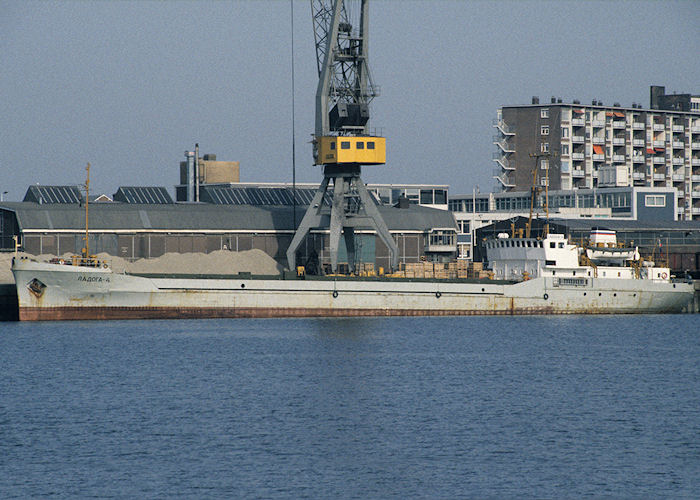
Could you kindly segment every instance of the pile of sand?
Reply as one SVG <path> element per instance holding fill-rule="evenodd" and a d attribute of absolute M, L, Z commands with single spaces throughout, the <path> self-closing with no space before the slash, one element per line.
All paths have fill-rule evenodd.
<path fill-rule="evenodd" d="M 208 254 L 196 253 L 169 253 L 153 259 L 141 259 L 131 262 L 121 258 L 104 253 L 97 254 L 98 258 L 107 262 L 114 272 L 148 273 L 211 274 L 236 274 L 240 272 L 249 272 L 255 275 L 276 275 L 284 268 L 262 250 L 253 250 L 237 252 L 225 250 L 216 251 Z M 0 283 L 15 283 L 10 269 L 13 253 L 0 253 Z M 56 256 L 50 255 L 43 255 L 35 256 L 22 253 L 18 255 L 28 257 L 38 261 L 46 261 Z M 62 258 L 68 260 L 71 254 L 63 254 Z"/>
<path fill-rule="evenodd" d="M 225 250 L 219 250 L 208 254 L 190 253 L 169 253 L 154 259 L 141 259 L 126 265 L 126 271 L 136 273 L 176 273 L 199 274 L 236 274 L 240 272 L 248 272 L 258 275 L 274 275 L 280 272 L 281 268 L 274 259 L 261 250 L 255 249 L 247 251 L 238 252 Z"/>

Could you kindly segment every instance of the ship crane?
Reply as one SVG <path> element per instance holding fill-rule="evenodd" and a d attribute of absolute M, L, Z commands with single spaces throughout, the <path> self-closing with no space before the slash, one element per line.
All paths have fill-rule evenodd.
<path fill-rule="evenodd" d="M 395 269 L 398 264 L 398 249 L 374 201 L 360 177 L 362 165 L 380 165 L 386 162 L 386 138 L 370 134 L 370 118 L 369 103 L 379 93 L 372 81 L 368 64 L 368 27 L 369 19 L 368 0 L 311 0 L 312 14 L 319 80 L 316 95 L 315 131 L 312 143 L 314 163 L 323 167 L 323 179 L 295 233 L 287 252 L 288 265 L 291 270 L 296 269 L 296 253 L 310 231 L 316 228 L 330 228 L 329 248 L 332 272 L 337 272 L 340 237 L 342 233 L 347 251 L 350 273 L 354 272 L 356 247 L 355 228 L 372 228 L 389 250 L 391 267 Z"/>

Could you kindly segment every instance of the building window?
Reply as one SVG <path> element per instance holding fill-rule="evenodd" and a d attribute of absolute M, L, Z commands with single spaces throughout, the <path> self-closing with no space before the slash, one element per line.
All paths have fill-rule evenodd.
<path fill-rule="evenodd" d="M 360 150 L 364 149 L 364 142 L 360 141 L 359 140 L 356 144 L 356 149 Z"/>
<path fill-rule="evenodd" d="M 548 108 L 544 108 L 540 110 L 540 114 L 541 118 L 549 118 L 549 110 Z"/>
<path fill-rule="evenodd" d="M 433 191 L 431 190 L 421 190 L 420 193 L 420 204 L 433 204 Z"/>
<path fill-rule="evenodd" d="M 350 149 L 350 142 L 348 141 L 342 141 L 341 144 L 341 149 Z"/>
<path fill-rule="evenodd" d="M 331 142 L 330 144 L 330 148 L 331 150 L 335 150 L 336 148 L 336 144 L 335 142 Z"/>
<path fill-rule="evenodd" d="M 434 204 L 439 204 L 443 205 L 447 203 L 447 194 L 445 190 L 435 190 L 434 193 Z"/>
<path fill-rule="evenodd" d="M 549 151 L 549 143 L 545 142 L 546 143 L 541 143 L 541 152 L 544 153 L 548 153 Z"/>
<path fill-rule="evenodd" d="M 562 147 L 562 155 L 565 156 L 569 155 L 569 145 L 567 144 L 563 144 Z"/>
<path fill-rule="evenodd" d="M 371 150 L 375 149 L 375 142 L 373 141 L 368 141 L 367 144 L 367 149 L 371 149 Z"/>
<path fill-rule="evenodd" d="M 541 164 L 541 169 L 545 170 L 549 169 L 549 160 L 547 159 L 541 159 L 540 166 Z"/>
<path fill-rule="evenodd" d="M 666 207 L 666 197 L 663 195 L 645 195 L 645 207 Z"/>
<path fill-rule="evenodd" d="M 541 126 L 541 135 L 549 135 L 549 126 L 545 125 Z"/>
<path fill-rule="evenodd" d="M 429 239 L 430 245 L 443 246 L 455 246 L 455 233 L 442 230 L 437 230 L 429 235 Z"/>
<path fill-rule="evenodd" d="M 568 138 L 569 136 L 569 129 L 565 127 L 561 129 L 562 133 L 562 138 Z"/>

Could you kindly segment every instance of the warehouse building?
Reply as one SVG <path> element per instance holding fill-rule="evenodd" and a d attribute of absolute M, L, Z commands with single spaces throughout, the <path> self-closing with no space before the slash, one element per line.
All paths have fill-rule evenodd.
<path fill-rule="evenodd" d="M 217 250 L 240 250 L 261 249 L 281 263 L 286 264 L 286 250 L 315 190 L 280 187 L 201 186 L 200 199 L 209 202 L 191 203 L 174 203 L 164 187 L 121 187 L 113 196 L 114 202 L 89 203 L 89 246 L 92 253 L 104 252 L 127 259 L 152 258 L 171 252 L 211 252 Z M 31 186 L 22 202 L 5 202 L 0 205 L 0 248 L 6 251 L 13 249 L 15 238 L 23 251 L 34 255 L 49 254 L 79 253 L 84 244 L 85 224 L 85 208 L 83 198 L 78 186 Z M 423 260 L 444 261 L 454 259 L 456 251 L 456 224 L 451 212 L 410 203 L 401 203 L 396 206 L 379 205 L 379 209 L 398 245 L 400 262 L 417 262 Z M 357 231 L 357 263 L 369 262 L 389 268 L 389 251 L 370 229 Z M 327 230 L 312 231 L 303 246 L 297 262 L 307 263 L 313 267 L 323 267 L 329 260 Z M 340 262 L 348 260 L 341 239 Z"/>

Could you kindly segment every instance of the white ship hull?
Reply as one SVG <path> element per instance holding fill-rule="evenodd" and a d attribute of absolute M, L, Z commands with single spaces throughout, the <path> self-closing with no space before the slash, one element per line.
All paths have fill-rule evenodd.
<path fill-rule="evenodd" d="M 566 280 L 553 277 L 541 277 L 517 283 L 483 280 L 479 281 L 359 279 L 249 279 L 233 277 L 222 279 L 176 277 L 156 278 L 113 273 L 110 269 L 43 263 L 20 259 L 12 265 L 17 288 L 20 320 L 254 317 L 483 315 L 532 314 L 682 313 L 694 297 L 692 284 L 653 280 L 586 278 Z"/>

